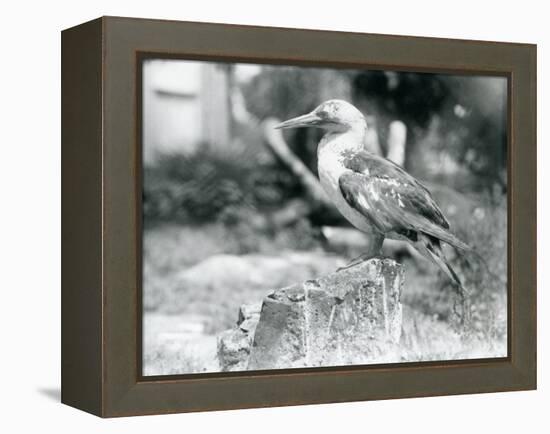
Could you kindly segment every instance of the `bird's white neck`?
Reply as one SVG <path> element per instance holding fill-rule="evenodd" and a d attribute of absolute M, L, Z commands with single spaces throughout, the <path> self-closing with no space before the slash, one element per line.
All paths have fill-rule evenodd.
<path fill-rule="evenodd" d="M 367 128 L 366 122 L 358 122 L 348 129 L 344 131 L 330 131 L 325 134 L 318 145 L 318 155 L 323 154 L 321 153 L 341 154 L 347 151 L 359 151 L 364 149 L 364 145 Z"/>

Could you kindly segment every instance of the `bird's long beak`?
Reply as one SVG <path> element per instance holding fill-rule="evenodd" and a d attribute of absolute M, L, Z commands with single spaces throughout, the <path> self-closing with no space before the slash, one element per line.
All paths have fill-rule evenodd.
<path fill-rule="evenodd" d="M 274 127 L 276 129 L 284 129 L 301 127 L 316 126 L 320 124 L 322 120 L 318 115 L 313 112 L 307 114 L 290 119 L 281 123 Z"/>

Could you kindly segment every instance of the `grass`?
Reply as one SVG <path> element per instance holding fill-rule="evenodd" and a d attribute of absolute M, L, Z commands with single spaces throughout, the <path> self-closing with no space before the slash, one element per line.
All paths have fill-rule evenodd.
<path fill-rule="evenodd" d="M 145 347 L 143 363 L 143 372 L 144 376 L 159 375 L 176 375 L 186 373 L 199 373 L 213 371 L 209 369 L 204 357 L 199 357 L 193 354 L 193 348 L 183 343 L 176 345 L 169 345 L 162 342 L 160 343 L 152 343 Z M 216 365 L 212 365 L 215 371 Z"/>
<path fill-rule="evenodd" d="M 452 326 L 447 322 L 439 320 L 436 316 L 428 316 L 410 308 L 405 310 L 403 324 L 403 330 L 400 342 L 400 361 L 406 362 L 421 361 L 454 360 L 478 358 L 505 357 L 507 349 L 506 339 L 488 339 L 490 335 L 484 336 L 468 336 Z"/>
<path fill-rule="evenodd" d="M 143 339 L 143 367 L 144 375 L 169 375 L 187 373 L 211 372 L 219 369 L 216 357 L 216 337 L 203 333 L 203 318 L 196 315 L 170 315 L 149 312 L 144 316 Z"/>

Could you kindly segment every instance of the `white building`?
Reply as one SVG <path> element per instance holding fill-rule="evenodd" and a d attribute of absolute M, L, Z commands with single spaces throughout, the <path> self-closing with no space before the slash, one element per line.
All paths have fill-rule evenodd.
<path fill-rule="evenodd" d="M 229 67 L 218 63 L 178 60 L 153 59 L 144 61 L 143 68 L 143 152 L 144 164 L 152 164 L 160 154 L 192 151 L 200 143 L 206 142 L 215 145 L 225 145 L 230 139 L 231 118 L 230 101 L 230 78 Z"/>

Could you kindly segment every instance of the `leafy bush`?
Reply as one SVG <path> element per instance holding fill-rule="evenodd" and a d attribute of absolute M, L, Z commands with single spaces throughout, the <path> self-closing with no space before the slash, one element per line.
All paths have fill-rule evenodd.
<path fill-rule="evenodd" d="M 204 144 L 191 154 L 172 154 L 162 156 L 155 165 L 144 169 L 143 211 L 145 223 L 150 224 L 159 221 L 176 221 L 184 223 L 201 223 L 223 220 L 231 221 L 233 216 L 237 216 L 248 210 L 260 210 L 279 205 L 285 200 L 298 194 L 300 189 L 297 181 L 285 169 L 273 164 L 260 164 L 252 147 L 214 147 Z"/>

